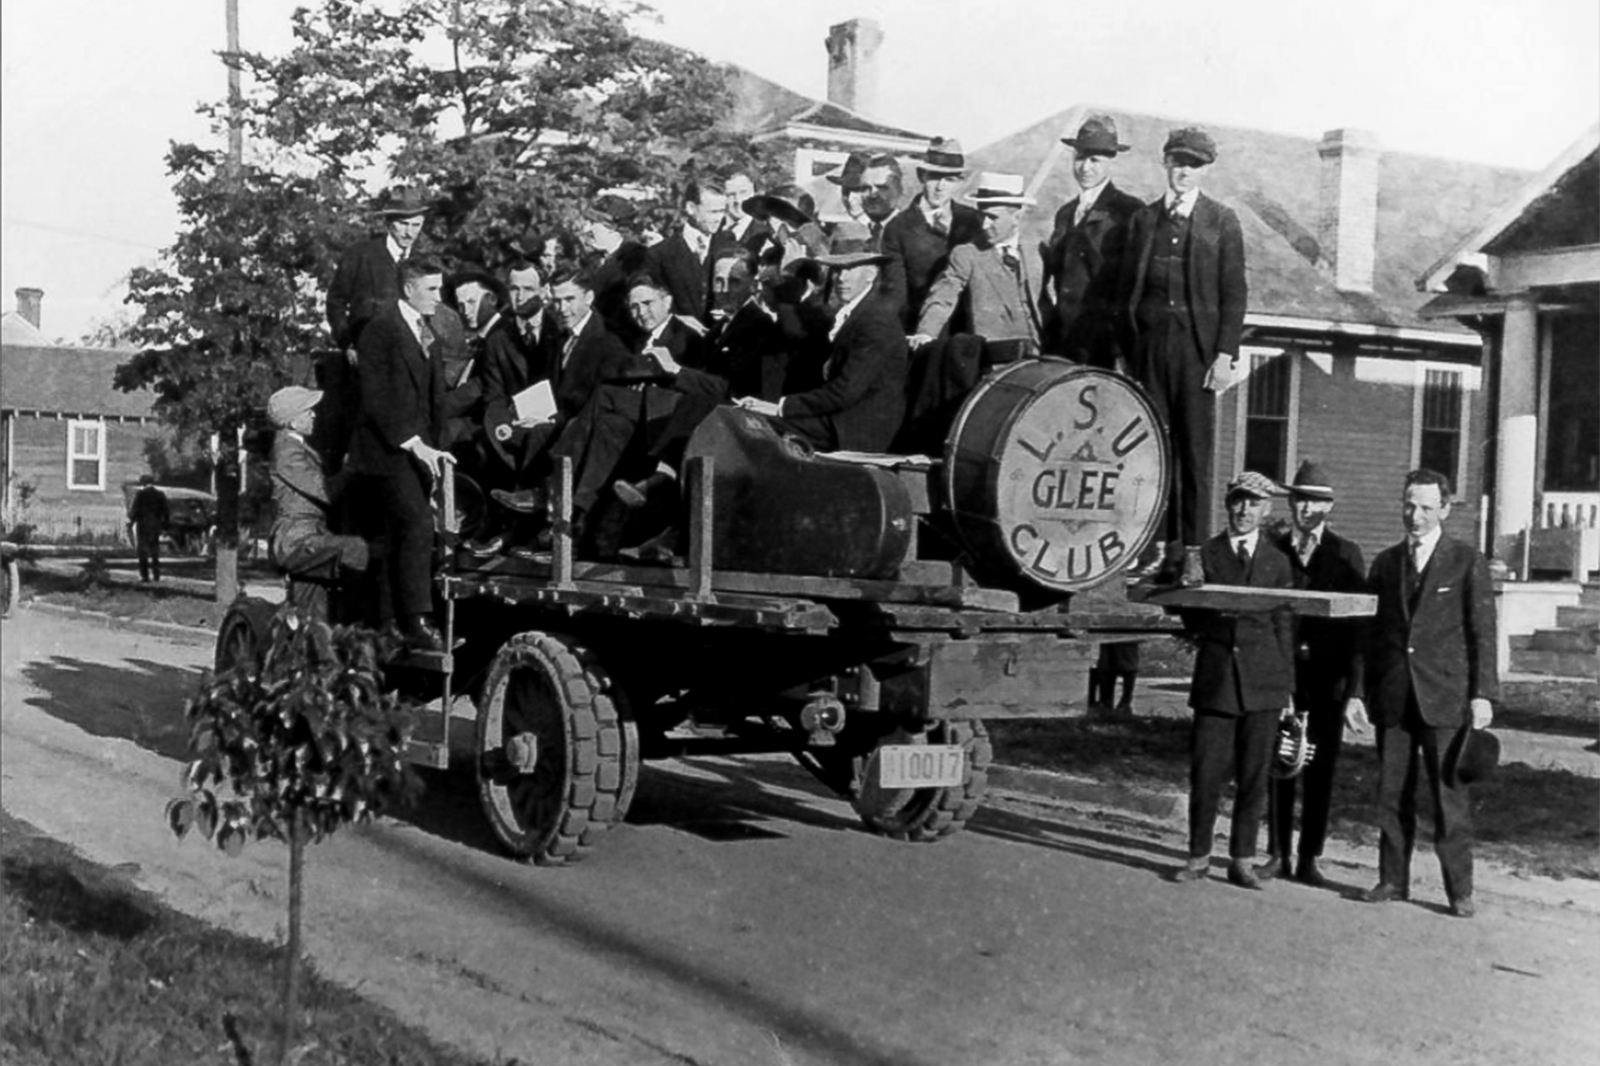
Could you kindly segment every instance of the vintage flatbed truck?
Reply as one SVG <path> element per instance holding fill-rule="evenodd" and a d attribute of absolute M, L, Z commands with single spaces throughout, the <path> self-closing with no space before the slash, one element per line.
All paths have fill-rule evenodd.
<path fill-rule="evenodd" d="M 477 558 L 449 547 L 437 584 L 447 654 L 412 656 L 391 668 L 398 681 L 447 708 L 464 694 L 475 706 L 474 767 L 484 810 L 500 841 L 515 855 L 545 864 L 577 860 L 628 813 L 642 761 L 690 754 L 788 753 L 849 802 L 870 830 L 904 840 L 933 841 L 959 830 L 982 803 L 992 754 L 984 722 L 994 718 L 1081 715 L 1099 643 L 1171 632 L 1176 625 L 1160 607 L 1129 601 L 1122 576 L 1155 534 L 1168 491 L 1166 432 L 1139 388 L 1122 376 L 1049 359 L 1012 364 L 989 375 L 959 408 L 940 457 L 808 455 L 748 411 L 721 407 L 695 434 L 686 460 L 687 548 L 670 566 L 579 559 L 571 532 L 571 469 L 559 470 L 552 549 L 545 556 Z M 218 640 L 218 668 L 254 653 L 272 608 L 243 600 L 225 618 Z M 416 761 L 439 769 L 451 765 L 448 715 L 435 713 L 412 744 Z M 440 505 L 446 531 L 463 532 L 448 482 Z"/>

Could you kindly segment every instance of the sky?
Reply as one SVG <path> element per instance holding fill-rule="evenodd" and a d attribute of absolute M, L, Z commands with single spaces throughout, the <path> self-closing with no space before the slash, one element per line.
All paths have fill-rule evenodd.
<path fill-rule="evenodd" d="M 1600 5 L 1591 0 L 1134 0 L 1107 4 L 1033 0 L 652 0 L 660 21 L 637 26 L 641 32 L 744 67 L 814 98 L 826 96 L 826 36 L 830 25 L 855 17 L 876 18 L 883 30 L 879 120 L 959 139 L 971 151 L 1078 103 L 1316 137 L 1345 126 L 1372 130 L 1386 149 L 1540 170 L 1600 117 Z M 177 220 L 163 161 L 168 143 L 211 136 L 195 105 L 224 97 L 225 0 L 8 0 L 0 14 L 0 224 L 0 309 L 11 310 L 20 285 L 45 289 L 42 324 L 47 336 L 74 339 L 121 313 L 127 274 L 171 243 Z M 241 0 L 241 40 L 248 49 L 277 54 L 290 46 L 289 13 L 304 0 Z"/>

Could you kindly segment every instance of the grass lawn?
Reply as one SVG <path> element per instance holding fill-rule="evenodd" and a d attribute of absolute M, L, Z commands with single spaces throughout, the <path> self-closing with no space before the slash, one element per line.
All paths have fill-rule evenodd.
<path fill-rule="evenodd" d="M 68 849 L 0 810 L 0 1038 L 0 1060 L 10 1066 L 178 1066 L 190 1063 L 267 1063 L 274 1045 L 280 954 L 266 944 L 222 932 L 164 908 L 127 884 L 117 872 L 85 862 Z M 300 1066 L 487 1066 L 486 1061 L 455 1053 L 353 993 L 308 973 L 301 992 L 301 1024 L 294 1047 L 306 1049 Z"/>
<path fill-rule="evenodd" d="M 95 579 L 87 568 L 72 574 L 24 566 L 22 581 L 25 596 L 64 606 L 105 613 L 117 618 L 149 620 L 195 627 L 216 632 L 226 608 L 211 597 L 182 590 L 170 584 L 140 586 Z M 209 561 L 197 560 L 188 564 L 163 561 L 163 576 L 212 578 L 215 572 Z"/>

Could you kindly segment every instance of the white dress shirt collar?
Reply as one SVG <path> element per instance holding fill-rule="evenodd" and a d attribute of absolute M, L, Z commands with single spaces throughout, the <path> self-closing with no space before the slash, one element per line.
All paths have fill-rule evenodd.
<path fill-rule="evenodd" d="M 1075 213 L 1075 224 L 1080 223 L 1093 207 L 1101 194 L 1109 184 L 1109 180 L 1106 180 L 1089 189 L 1081 191 Z"/>
<path fill-rule="evenodd" d="M 1180 195 L 1173 194 L 1169 191 L 1165 198 L 1166 209 L 1169 214 L 1174 213 L 1186 218 L 1192 213 L 1199 195 L 1199 190 L 1191 190 Z"/>
<path fill-rule="evenodd" d="M 1231 550 L 1237 555 L 1242 544 L 1248 552 L 1253 560 L 1259 547 L 1260 529 L 1258 527 L 1247 534 L 1239 535 L 1229 532 Z"/>
<path fill-rule="evenodd" d="M 409 303 L 403 299 L 397 302 L 402 317 L 410 328 L 416 338 L 425 358 L 429 355 L 425 333 L 423 316 Z"/>
<path fill-rule="evenodd" d="M 1431 533 L 1427 534 L 1420 538 L 1413 539 L 1408 534 L 1407 545 L 1415 562 L 1416 568 L 1419 573 L 1427 566 L 1442 536 L 1442 526 L 1436 526 Z"/>
<path fill-rule="evenodd" d="M 853 312 L 870 293 L 871 289 L 865 289 L 846 304 L 840 308 L 835 318 L 833 326 L 829 333 L 829 339 L 832 343 Z"/>
<path fill-rule="evenodd" d="M 388 252 L 397 265 L 405 258 L 405 253 L 391 235 L 385 241 Z"/>
<path fill-rule="evenodd" d="M 953 213 L 953 209 L 949 201 L 937 208 L 932 207 L 923 195 L 919 195 L 917 201 L 918 206 L 924 218 L 931 227 L 941 225 L 948 230 L 951 224 Z"/>

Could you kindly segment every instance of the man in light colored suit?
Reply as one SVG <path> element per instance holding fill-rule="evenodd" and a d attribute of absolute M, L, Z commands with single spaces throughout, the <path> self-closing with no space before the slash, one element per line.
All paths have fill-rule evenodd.
<path fill-rule="evenodd" d="M 984 338 L 988 363 L 1006 363 L 1038 354 L 1041 331 L 1039 308 L 1041 269 L 1037 258 L 1023 253 L 1018 236 L 1021 209 L 1035 201 L 1025 193 L 1021 175 L 989 172 L 981 175 L 976 189 L 966 200 L 982 214 L 982 235 L 976 243 L 955 245 L 950 251 L 948 263 L 937 276 L 922 307 L 915 334 L 909 340 L 914 349 L 931 342 L 945 330 L 965 294 L 970 312 L 969 332 Z"/>
<path fill-rule="evenodd" d="M 1486 729 L 1493 720 L 1492 700 L 1498 696 L 1495 604 L 1488 564 L 1476 549 L 1442 534 L 1451 506 L 1451 486 L 1445 475 L 1421 468 L 1406 476 L 1402 506 L 1407 538 L 1376 556 L 1366 586 L 1378 599 L 1377 614 L 1368 628 L 1351 691 L 1366 693 L 1366 699 L 1352 697 L 1346 704 L 1346 725 L 1359 735 L 1376 723 L 1379 760 L 1379 882 L 1362 895 L 1368 903 L 1409 899 L 1411 854 L 1416 832 L 1416 792 L 1424 772 L 1435 810 L 1435 844 L 1452 913 L 1464 918 L 1475 914 L 1468 786 L 1454 779 L 1447 753 L 1472 729 Z"/>

